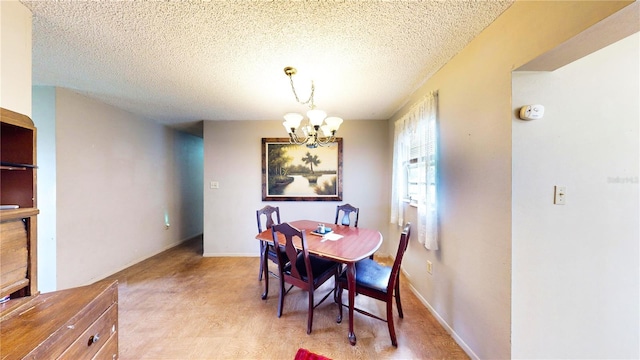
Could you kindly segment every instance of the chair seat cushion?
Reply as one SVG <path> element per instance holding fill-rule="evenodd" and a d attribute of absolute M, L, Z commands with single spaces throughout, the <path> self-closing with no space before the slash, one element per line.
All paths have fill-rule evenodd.
<path fill-rule="evenodd" d="M 315 282 L 319 281 L 327 272 L 333 272 L 340 264 L 340 263 L 311 255 L 310 254 L 309 258 L 311 265 L 314 281 Z M 296 260 L 296 266 L 303 279 L 307 279 L 307 274 L 303 254 L 299 253 Z M 285 269 L 285 271 L 290 271 L 290 269 Z"/>
<path fill-rule="evenodd" d="M 371 259 L 367 258 L 356 262 L 356 287 L 364 287 L 376 290 L 381 292 L 386 293 L 392 268 L 391 267 L 382 265 Z M 347 280 L 346 272 L 343 272 L 338 280 L 346 284 Z"/>
<path fill-rule="evenodd" d="M 267 250 L 267 254 L 268 258 L 272 259 L 274 262 L 277 261 L 277 255 L 275 249 L 276 248 L 272 245 L 268 245 Z M 280 252 L 286 261 L 288 261 L 288 257 L 285 250 L 281 246 L 280 251 Z"/>

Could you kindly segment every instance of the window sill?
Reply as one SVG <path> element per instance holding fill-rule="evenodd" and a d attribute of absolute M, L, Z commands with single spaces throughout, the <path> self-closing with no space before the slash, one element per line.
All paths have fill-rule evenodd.
<path fill-rule="evenodd" d="M 417 201 L 415 200 L 407 199 L 403 199 L 403 202 L 409 206 L 417 208 Z"/>

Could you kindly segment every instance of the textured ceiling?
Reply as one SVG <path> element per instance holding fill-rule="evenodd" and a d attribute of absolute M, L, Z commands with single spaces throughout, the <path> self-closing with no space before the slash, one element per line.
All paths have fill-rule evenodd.
<path fill-rule="evenodd" d="M 317 107 L 346 120 L 387 119 L 404 104 L 408 96 L 506 9 L 513 1 L 471 1 L 451 0 L 429 1 L 83 1 L 22 1 L 33 12 L 33 84 L 65 87 L 134 113 L 166 124 L 183 125 L 202 120 L 274 120 L 291 111 L 304 112 L 307 108 L 296 103 L 283 67 L 294 66 L 299 72 L 293 77 L 300 99 L 308 98 L 311 81 L 315 83 L 315 100 Z"/>

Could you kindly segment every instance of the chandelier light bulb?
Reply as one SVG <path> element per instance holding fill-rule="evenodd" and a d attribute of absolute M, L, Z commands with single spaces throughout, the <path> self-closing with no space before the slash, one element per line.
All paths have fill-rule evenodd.
<path fill-rule="evenodd" d="M 325 121 L 328 127 L 331 131 L 337 131 L 342 123 L 343 121 L 343 119 L 338 117 L 329 117 L 325 119 Z"/>
<path fill-rule="evenodd" d="M 297 102 L 302 105 L 308 105 L 310 109 L 307 113 L 308 123 L 300 127 L 301 122 L 304 116 L 297 113 L 288 113 L 283 116 L 285 120 L 283 124 L 289 136 L 291 144 L 304 145 L 309 148 L 316 148 L 319 146 L 327 146 L 336 140 L 335 135 L 344 119 L 337 117 L 327 117 L 326 112 L 316 109 L 314 102 L 315 85 L 311 82 L 311 92 L 308 100 L 304 101 L 300 100 L 296 92 L 292 77 L 298 72 L 294 67 L 285 67 L 283 72 L 288 76 L 293 94 Z M 299 127 L 303 135 L 298 135 L 297 131 Z M 320 137 L 320 129 L 324 135 Z"/>
<path fill-rule="evenodd" d="M 287 127 L 289 132 L 292 129 L 297 129 L 299 126 L 303 118 L 303 115 L 296 113 L 288 113 L 284 115 L 285 122 L 283 123 L 287 125 L 284 126 Z"/>
<path fill-rule="evenodd" d="M 288 122 L 286 121 L 283 122 L 283 126 L 289 135 L 290 133 L 291 135 L 292 131 L 291 128 Z"/>
<path fill-rule="evenodd" d="M 320 127 L 325 137 L 328 137 L 332 135 L 332 131 L 328 125 L 324 125 Z"/>
<path fill-rule="evenodd" d="M 309 118 L 309 122 L 314 126 L 320 126 L 325 118 L 327 114 L 324 111 L 316 109 L 312 109 L 307 112 L 307 117 Z"/>

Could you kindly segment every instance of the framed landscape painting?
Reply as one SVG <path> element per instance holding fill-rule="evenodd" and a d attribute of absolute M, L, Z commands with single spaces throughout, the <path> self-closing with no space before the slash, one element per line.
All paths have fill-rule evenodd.
<path fill-rule="evenodd" d="M 335 142 L 327 145 L 314 148 L 308 148 L 303 145 L 291 144 L 288 138 L 262 138 L 262 201 L 342 201 L 342 138 L 336 138 Z"/>

